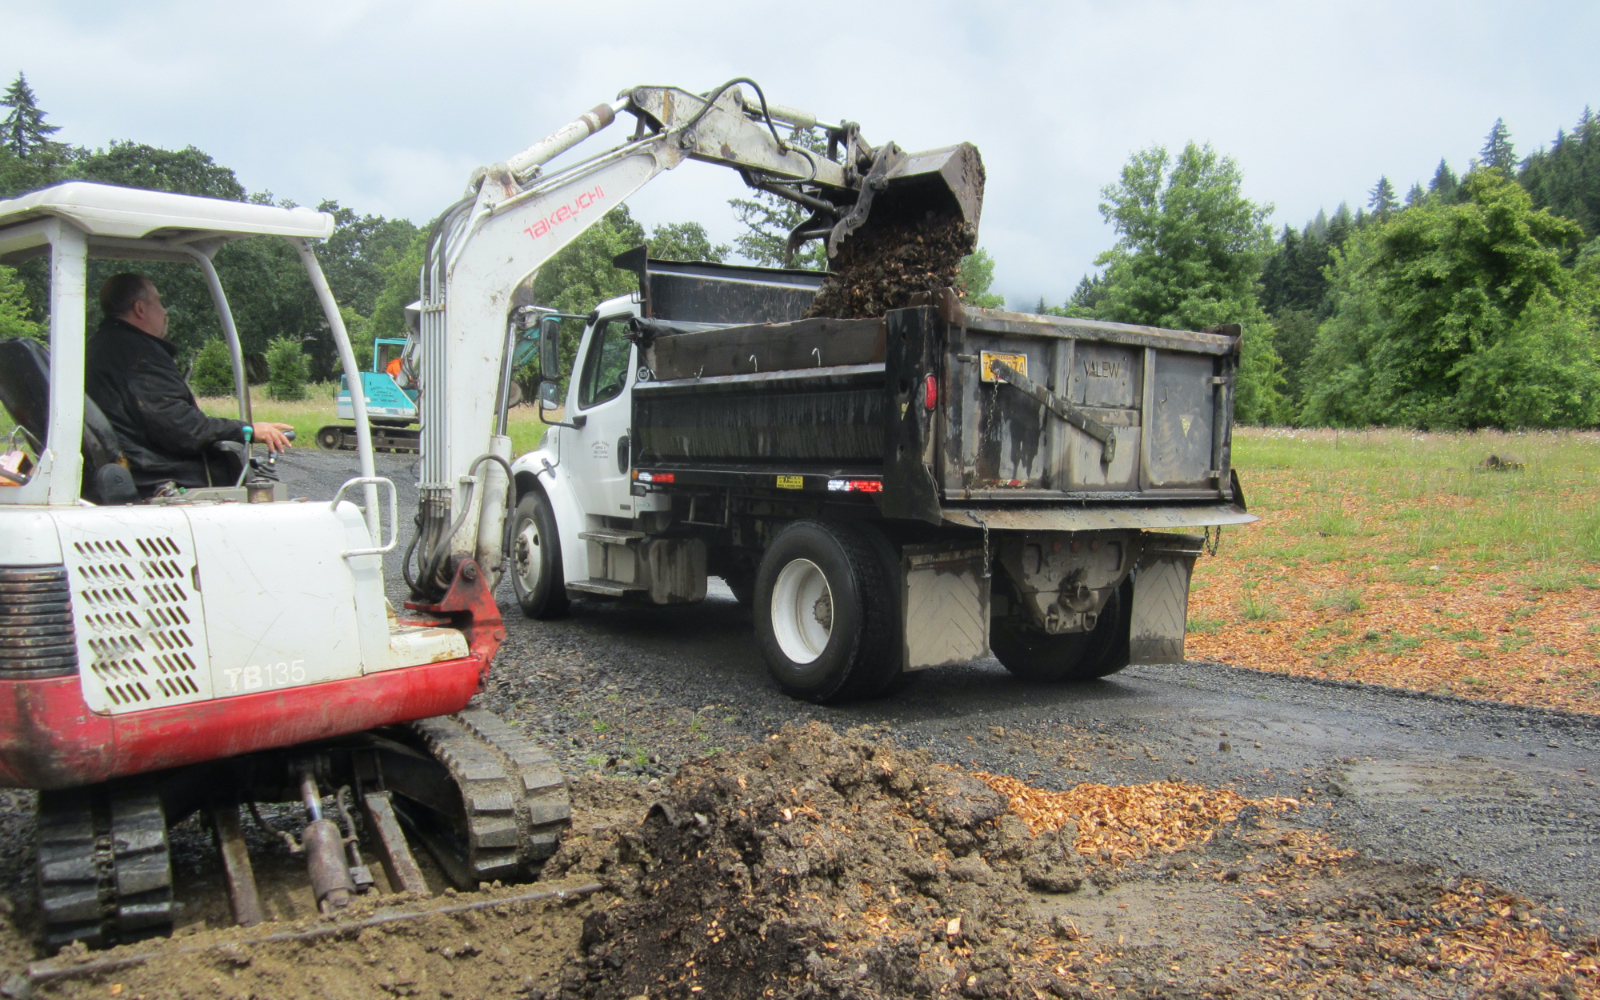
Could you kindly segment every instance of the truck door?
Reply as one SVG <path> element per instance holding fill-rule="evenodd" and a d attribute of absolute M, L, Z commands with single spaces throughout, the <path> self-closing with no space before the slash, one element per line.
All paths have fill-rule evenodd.
<path fill-rule="evenodd" d="M 629 476 L 631 407 L 629 390 L 636 376 L 635 348 L 626 336 L 630 313 L 599 319 L 591 330 L 582 358 L 578 358 L 574 398 L 583 426 L 569 432 L 568 442 L 563 443 L 562 460 L 569 465 L 586 514 L 631 519 L 634 515 Z"/>

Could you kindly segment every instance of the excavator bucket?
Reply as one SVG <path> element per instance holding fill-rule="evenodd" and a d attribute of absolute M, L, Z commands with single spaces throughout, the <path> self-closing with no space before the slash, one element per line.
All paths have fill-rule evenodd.
<path fill-rule="evenodd" d="M 829 257 L 836 257 L 841 246 L 861 229 L 936 229 L 956 223 L 975 236 L 980 219 L 986 174 L 977 148 L 968 142 L 923 152 L 907 153 L 891 142 L 878 149 L 872 166 L 862 184 L 861 193 L 853 210 L 835 227 L 829 239 Z"/>
<path fill-rule="evenodd" d="M 874 317 L 911 304 L 916 295 L 958 285 L 960 261 L 976 249 L 985 175 L 978 149 L 967 143 L 908 155 L 891 143 L 877 149 L 854 208 L 834 226 L 828 236 L 829 274 L 807 314 L 839 319 Z"/>
<path fill-rule="evenodd" d="M 906 155 L 886 172 L 887 187 L 878 194 L 879 210 L 935 212 L 942 217 L 956 218 L 976 229 L 979 223 L 984 193 L 985 173 L 978 150 L 970 142 Z"/>

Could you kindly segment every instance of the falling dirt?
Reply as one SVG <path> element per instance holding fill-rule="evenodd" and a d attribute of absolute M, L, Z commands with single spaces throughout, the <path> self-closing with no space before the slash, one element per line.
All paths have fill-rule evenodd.
<path fill-rule="evenodd" d="M 957 285 L 961 260 L 976 248 L 976 229 L 959 219 L 914 221 L 899 220 L 875 226 L 865 226 L 840 246 L 837 256 L 830 263 L 831 272 L 805 315 L 841 319 L 878 317 L 892 309 L 906 307 L 915 293 L 935 291 Z"/>
<path fill-rule="evenodd" d="M 581 779 L 572 783 L 574 826 L 535 884 L 415 901 L 392 896 L 363 900 L 337 920 L 314 918 L 245 929 L 188 924 L 172 939 L 56 958 L 51 967 L 138 955 L 138 959 L 91 975 L 28 983 L 17 928 L 7 928 L 0 996 L 159 998 L 517 998 L 523 1000 L 738 998 L 1342 996 L 1579 997 L 1600 995 L 1595 941 L 1562 917 L 1470 879 L 1446 880 L 1431 868 L 1367 861 L 1318 832 L 1293 827 L 1295 806 L 1172 781 L 1126 786 L 1084 784 L 1060 793 L 941 766 L 925 753 L 813 724 L 786 728 L 761 744 L 688 764 L 666 780 Z M 455 908 L 418 919 L 367 927 L 391 908 Z M 517 899 L 533 891 L 597 884 L 593 895 L 557 900 Z"/>

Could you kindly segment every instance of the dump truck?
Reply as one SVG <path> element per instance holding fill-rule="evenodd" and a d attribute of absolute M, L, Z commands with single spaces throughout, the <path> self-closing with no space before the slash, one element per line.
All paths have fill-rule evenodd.
<path fill-rule="evenodd" d="M 806 316 L 826 276 L 816 272 L 651 260 L 641 247 L 614 262 L 638 274 L 638 292 L 603 303 L 587 318 L 563 398 L 556 335 L 542 336 L 542 412 L 565 409 L 540 446 L 511 464 L 518 501 L 511 530 L 513 586 L 524 613 L 537 618 L 559 616 L 574 597 L 675 605 L 704 599 L 709 575 L 720 577 L 752 613 L 758 644 L 775 684 L 795 697 L 824 702 L 893 692 L 929 668 L 992 655 L 1021 679 L 1046 682 L 1099 678 L 1131 664 L 1182 661 L 1192 566 L 1212 531 L 1253 521 L 1231 461 L 1232 413 L 1240 327 L 1184 331 L 971 307 L 952 288 L 921 293 L 882 316 L 846 319 Z"/>

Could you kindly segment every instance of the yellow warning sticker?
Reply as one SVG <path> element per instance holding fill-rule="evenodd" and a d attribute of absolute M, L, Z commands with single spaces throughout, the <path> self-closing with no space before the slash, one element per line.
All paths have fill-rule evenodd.
<path fill-rule="evenodd" d="M 787 489 L 799 489 L 803 488 L 803 476 L 797 475 L 780 475 L 776 477 L 776 484 L 778 488 Z"/>
<path fill-rule="evenodd" d="M 1016 354 L 982 351 L 980 355 L 981 363 L 981 381 L 986 382 L 994 382 L 998 380 L 992 365 L 997 361 L 1003 362 L 1023 376 L 1027 376 L 1027 365 L 1028 357 L 1024 354 Z"/>

